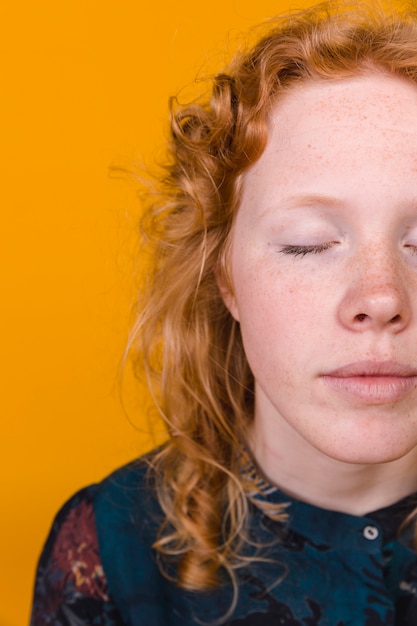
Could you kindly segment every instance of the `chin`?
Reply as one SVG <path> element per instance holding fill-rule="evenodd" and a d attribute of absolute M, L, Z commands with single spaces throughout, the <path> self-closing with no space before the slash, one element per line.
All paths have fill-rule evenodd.
<path fill-rule="evenodd" d="M 415 445 L 410 445 L 410 441 L 396 443 L 391 441 L 388 445 L 381 444 L 379 445 L 371 440 L 365 444 L 362 442 L 359 444 L 347 444 L 343 447 L 337 446 L 337 448 L 321 449 L 327 456 L 343 463 L 362 465 L 373 465 L 391 463 L 401 460 L 414 452 L 416 456 L 416 470 L 417 468 L 417 441 Z"/>

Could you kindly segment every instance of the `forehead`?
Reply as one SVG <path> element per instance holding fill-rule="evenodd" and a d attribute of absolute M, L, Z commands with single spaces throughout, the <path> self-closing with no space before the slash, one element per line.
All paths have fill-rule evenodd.
<path fill-rule="evenodd" d="M 249 196 L 256 193 L 257 203 L 272 190 L 275 196 L 286 193 L 286 187 L 303 186 L 315 187 L 321 183 L 330 188 L 336 185 L 335 192 L 342 193 L 341 186 L 344 179 L 347 185 L 352 185 L 352 177 L 359 183 L 363 180 L 378 179 L 382 171 L 386 174 L 387 167 L 392 167 L 392 174 L 405 166 L 415 172 L 417 167 L 417 87 L 412 83 L 403 79 L 380 73 L 370 73 L 347 79 L 327 81 L 312 81 L 293 88 L 276 103 L 271 112 L 268 122 L 269 135 L 267 145 L 261 157 L 243 176 L 243 205 Z"/>

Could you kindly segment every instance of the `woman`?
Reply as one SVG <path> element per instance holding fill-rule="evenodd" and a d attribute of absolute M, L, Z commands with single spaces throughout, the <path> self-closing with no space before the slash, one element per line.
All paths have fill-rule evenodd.
<path fill-rule="evenodd" d="M 31 626 L 47 624 L 166 625 L 212 624 L 247 625 L 409 625 L 417 623 L 417 563 L 415 529 L 417 478 L 417 135 L 417 17 L 412 13 L 390 15 L 377 7 L 354 9 L 324 5 L 269 23 L 268 32 L 214 79 L 210 101 L 173 109 L 170 154 L 158 202 L 153 199 L 142 224 L 155 262 L 142 296 L 130 347 L 139 371 L 144 367 L 170 437 L 163 447 L 72 497 L 58 514 L 39 563 Z"/>

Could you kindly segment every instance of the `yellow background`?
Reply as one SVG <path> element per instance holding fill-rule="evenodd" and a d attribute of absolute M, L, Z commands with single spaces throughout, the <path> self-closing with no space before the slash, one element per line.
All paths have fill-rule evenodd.
<path fill-rule="evenodd" d="M 0 626 L 19 626 L 27 623 L 36 561 L 56 510 L 76 489 L 98 479 L 151 446 L 153 440 L 146 432 L 147 401 L 128 384 L 127 417 L 117 395 L 117 367 L 125 345 L 131 296 L 137 204 L 134 184 L 109 179 L 107 170 L 110 163 L 132 159 L 149 164 L 163 153 L 168 98 L 198 74 L 222 67 L 226 47 L 233 49 L 235 39 L 250 26 L 290 6 L 288 1 L 254 0 L 213 0 L 202 5 L 192 0 L 162 1 L 148 0 L 63 0 L 3 2 L 0 21 L 1 169 L 0 203 L 2 215 L 1 280 L 2 375 L 0 533 Z"/>

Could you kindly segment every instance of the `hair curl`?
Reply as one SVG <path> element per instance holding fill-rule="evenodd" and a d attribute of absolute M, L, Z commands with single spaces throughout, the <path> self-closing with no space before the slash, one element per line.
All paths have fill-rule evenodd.
<path fill-rule="evenodd" d="M 230 232 L 238 206 L 242 175 L 261 155 L 267 141 L 267 120 L 271 108 L 285 92 L 301 81 L 332 80 L 356 75 L 368 71 L 381 71 L 417 82 L 417 15 L 413 9 L 390 12 L 375 4 L 344 5 L 327 3 L 268 22 L 254 46 L 237 54 L 226 71 L 214 77 L 210 98 L 182 107 L 172 99 L 169 154 L 157 197 L 152 198 L 141 225 L 150 251 L 151 267 L 139 301 L 139 311 L 130 342 L 137 370 L 141 376 L 144 367 L 161 414 L 168 428 L 169 441 L 152 457 L 159 499 L 166 518 L 154 547 L 163 558 L 175 557 L 178 584 L 189 590 L 205 590 L 218 584 L 220 570 L 225 567 L 234 580 L 234 569 L 242 564 L 241 551 L 247 513 L 247 488 L 239 466 L 247 429 L 253 415 L 253 379 L 244 353 L 239 328 L 222 301 L 216 279 L 220 273 L 227 282 L 227 263 Z"/>

